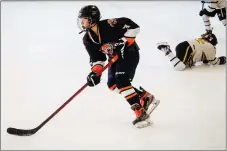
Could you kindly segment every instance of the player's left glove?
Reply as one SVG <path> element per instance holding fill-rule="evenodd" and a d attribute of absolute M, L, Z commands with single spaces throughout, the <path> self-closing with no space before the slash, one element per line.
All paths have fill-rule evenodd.
<path fill-rule="evenodd" d="M 124 59 L 124 55 L 125 51 L 127 48 L 127 40 L 124 38 L 120 38 L 122 39 L 117 40 L 119 41 L 106 43 L 101 46 L 101 50 L 99 50 L 106 54 L 110 56 L 117 55 L 120 57 L 118 58 Z"/>

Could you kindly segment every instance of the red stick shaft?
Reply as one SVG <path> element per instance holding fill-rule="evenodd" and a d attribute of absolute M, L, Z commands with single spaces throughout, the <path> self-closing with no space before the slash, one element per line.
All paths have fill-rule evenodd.
<path fill-rule="evenodd" d="M 50 120 L 60 111 L 70 102 L 75 98 L 73 97 L 75 97 L 85 89 L 88 85 L 87 83 L 84 85 L 74 94 L 63 104 L 53 113 L 44 121 L 38 126 L 38 130 L 39 129 L 43 126 Z M 118 56 L 117 55 L 111 59 L 108 63 L 108 64 L 104 66 L 102 70 L 97 74 L 100 75 L 101 75 L 103 71 L 104 71 L 109 67 L 115 62 L 118 60 Z"/>

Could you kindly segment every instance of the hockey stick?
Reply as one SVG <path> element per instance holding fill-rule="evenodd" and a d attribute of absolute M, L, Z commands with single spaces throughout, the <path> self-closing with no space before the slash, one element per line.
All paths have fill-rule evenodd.
<path fill-rule="evenodd" d="M 72 101 L 75 96 L 76 96 L 88 86 L 87 82 L 84 86 L 83 86 L 73 95 L 62 105 L 53 113 L 45 120 L 38 126 L 37 127 L 32 129 L 28 129 L 24 130 L 25 129 L 18 129 L 9 127 L 7 130 L 8 133 L 13 135 L 24 136 L 29 136 L 34 134 L 40 129 L 49 121 L 61 110 L 70 102 Z M 107 65 L 104 66 L 102 70 L 98 73 L 98 75 L 102 75 L 100 74 L 109 67 L 115 62 L 118 60 L 118 56 L 117 55 L 115 56 L 109 61 Z"/>

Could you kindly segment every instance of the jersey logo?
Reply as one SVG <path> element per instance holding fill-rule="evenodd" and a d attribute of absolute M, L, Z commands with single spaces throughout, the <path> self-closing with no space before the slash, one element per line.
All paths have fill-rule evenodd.
<path fill-rule="evenodd" d="M 114 26 L 117 22 L 117 20 L 115 19 L 108 19 L 107 21 L 110 26 L 113 27 L 114 27 Z"/>
<path fill-rule="evenodd" d="M 127 29 L 131 27 L 130 26 L 126 24 L 125 24 L 123 28 L 123 29 Z"/>

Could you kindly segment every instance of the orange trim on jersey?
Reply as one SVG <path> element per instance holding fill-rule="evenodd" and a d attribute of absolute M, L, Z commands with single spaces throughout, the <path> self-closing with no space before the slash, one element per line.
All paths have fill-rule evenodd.
<path fill-rule="evenodd" d="M 123 91 L 127 90 L 133 87 L 131 86 L 127 86 L 125 87 L 124 87 L 120 89 L 120 93 Z"/>
<path fill-rule="evenodd" d="M 109 88 L 112 92 L 116 87 L 116 84 L 115 84 Z"/>
<path fill-rule="evenodd" d="M 103 69 L 103 66 L 99 64 L 98 64 L 96 65 L 95 65 L 91 68 L 92 72 L 98 73 L 99 72 Z"/>
<path fill-rule="evenodd" d="M 126 41 L 127 39 L 128 45 L 128 46 L 132 45 L 135 41 L 135 38 L 126 38 L 125 36 Z"/>
<path fill-rule="evenodd" d="M 133 97 L 137 95 L 137 93 L 135 91 L 134 93 L 124 98 L 127 100 L 128 100 Z"/>

